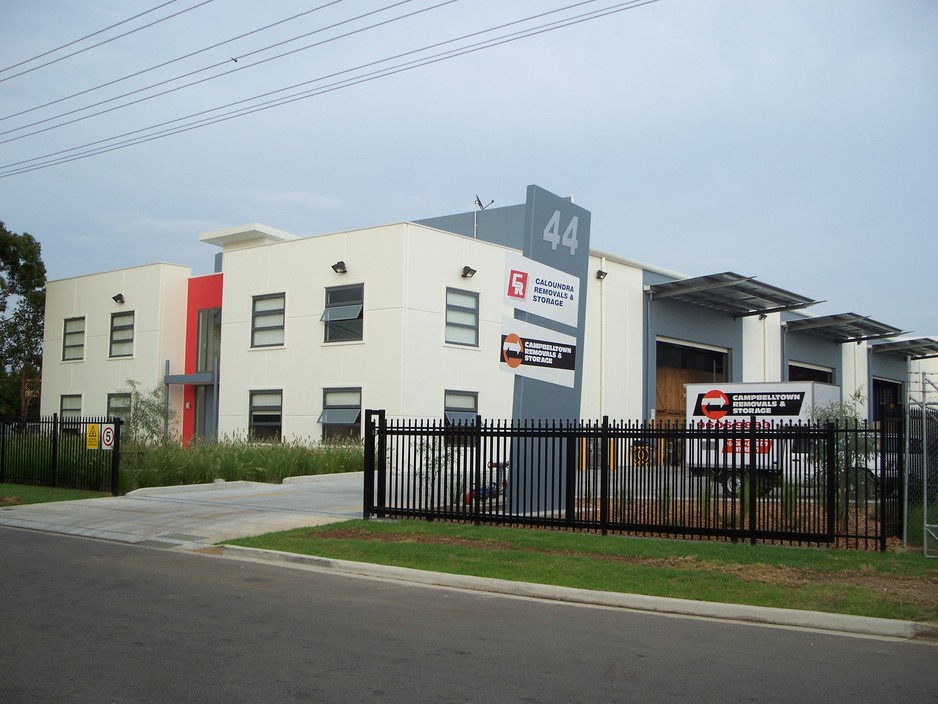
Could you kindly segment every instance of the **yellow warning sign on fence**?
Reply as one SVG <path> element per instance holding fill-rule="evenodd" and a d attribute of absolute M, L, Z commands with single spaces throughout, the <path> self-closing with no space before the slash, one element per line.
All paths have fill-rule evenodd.
<path fill-rule="evenodd" d="M 99 424 L 95 423 L 90 423 L 87 425 L 86 438 L 86 449 L 93 450 L 99 449 L 100 437 Z"/>

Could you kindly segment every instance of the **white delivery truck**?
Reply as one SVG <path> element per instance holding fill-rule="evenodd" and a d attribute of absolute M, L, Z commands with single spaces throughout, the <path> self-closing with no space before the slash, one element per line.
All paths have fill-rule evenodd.
<path fill-rule="evenodd" d="M 783 479 L 799 481 L 808 468 L 807 448 L 794 446 L 794 442 L 768 438 L 759 439 L 753 444 L 737 431 L 750 429 L 754 420 L 757 428 L 810 422 L 815 410 L 841 401 L 841 389 L 837 386 L 815 382 L 779 382 L 775 383 L 721 383 L 685 385 L 686 420 L 689 426 L 704 432 L 699 438 L 693 435 L 686 441 L 686 464 L 692 472 L 708 474 L 715 480 L 723 484 L 728 494 L 735 495 L 755 453 L 755 464 L 760 475 L 760 491 L 769 491 Z"/>

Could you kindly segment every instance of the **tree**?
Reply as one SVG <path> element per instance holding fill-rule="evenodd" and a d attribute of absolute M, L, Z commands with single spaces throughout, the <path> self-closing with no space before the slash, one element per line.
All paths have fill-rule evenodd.
<path fill-rule="evenodd" d="M 175 421 L 175 412 L 171 410 L 167 413 L 165 405 L 166 386 L 159 383 L 151 389 L 143 389 L 137 381 L 128 378 L 126 382 L 127 388 L 121 393 L 128 393 L 130 397 L 129 417 L 123 418 L 124 424 L 121 437 L 124 449 L 137 451 L 147 447 L 175 441 L 172 437 L 167 435 L 164 429 L 164 424 L 172 425 Z"/>
<path fill-rule="evenodd" d="M 41 373 L 46 271 L 41 255 L 41 244 L 27 232 L 20 235 L 10 231 L 0 221 L 0 414 L 27 416 L 32 402 L 38 398 Z"/>

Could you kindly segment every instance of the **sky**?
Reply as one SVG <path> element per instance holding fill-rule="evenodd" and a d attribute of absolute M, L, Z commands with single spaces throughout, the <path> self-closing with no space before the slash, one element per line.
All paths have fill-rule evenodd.
<path fill-rule="evenodd" d="M 200 232 L 257 221 L 302 237 L 472 210 L 475 198 L 501 206 L 523 203 L 528 183 L 570 197 L 592 213 L 591 247 L 690 276 L 730 271 L 824 302 L 809 309 L 813 315 L 854 312 L 920 336 L 938 336 L 938 310 L 933 295 L 938 242 L 938 3 L 928 0 L 664 0 L 640 3 L 605 0 L 574 4 L 571 0 L 133 0 L 0 0 L 0 222 L 38 238 L 50 280 L 163 261 L 191 266 L 194 274 L 210 273 L 216 248 L 198 241 Z M 623 6 L 625 10 L 543 32 L 547 23 Z M 533 35 L 488 46 L 477 43 L 532 29 Z M 290 101 L 261 111 L 258 104 L 288 97 Z"/>

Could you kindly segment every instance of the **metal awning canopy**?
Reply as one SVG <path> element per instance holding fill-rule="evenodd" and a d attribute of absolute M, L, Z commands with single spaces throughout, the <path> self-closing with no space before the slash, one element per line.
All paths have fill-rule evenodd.
<path fill-rule="evenodd" d="M 649 289 L 653 300 L 668 298 L 704 306 L 729 313 L 738 318 L 804 308 L 820 302 L 764 283 L 756 281 L 754 277 L 747 277 L 731 272 L 714 274 L 651 285 Z"/>
<path fill-rule="evenodd" d="M 817 317 L 787 321 L 787 329 L 792 332 L 805 332 L 823 337 L 839 343 L 852 342 L 859 342 L 890 337 L 903 334 L 903 330 L 854 313 L 843 313 Z"/>
<path fill-rule="evenodd" d="M 914 339 L 897 340 L 891 342 L 874 344 L 869 347 L 874 352 L 891 353 L 909 357 L 913 359 L 922 359 L 934 357 L 938 357 L 938 341 L 930 338 L 918 338 Z"/>

